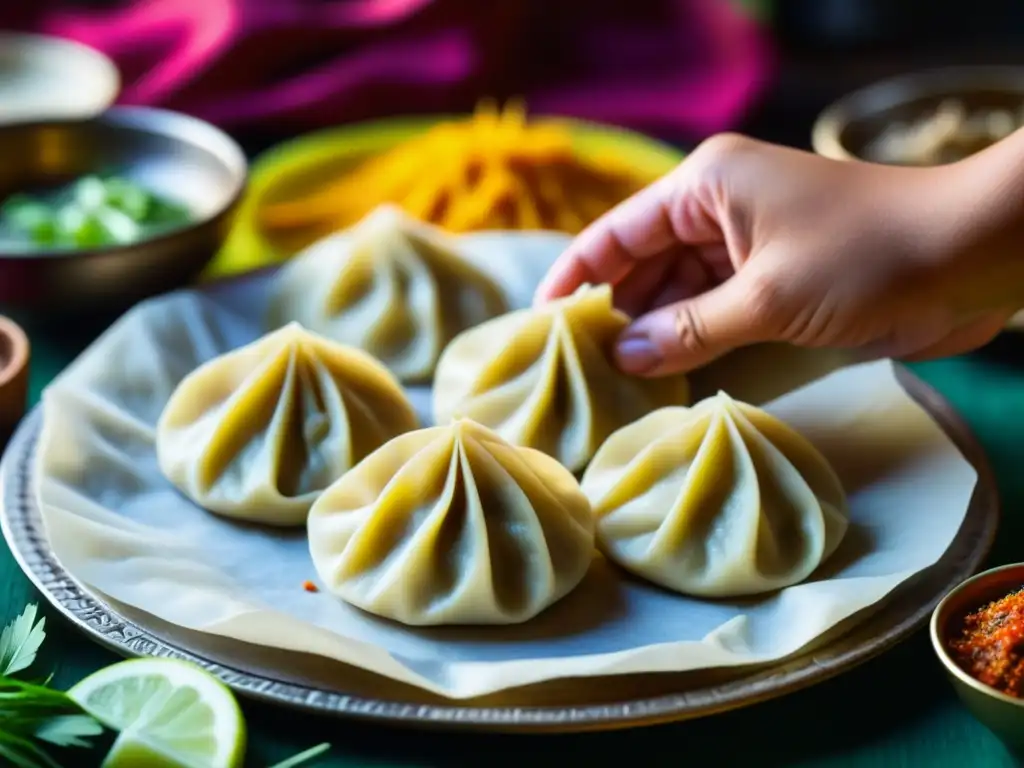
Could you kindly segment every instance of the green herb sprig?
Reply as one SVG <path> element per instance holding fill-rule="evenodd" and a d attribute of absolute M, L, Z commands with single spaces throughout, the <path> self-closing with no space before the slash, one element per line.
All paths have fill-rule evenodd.
<path fill-rule="evenodd" d="M 102 733 L 102 726 L 86 714 L 64 693 L 49 687 L 50 678 L 34 683 L 14 676 L 31 668 L 45 637 L 45 618 L 37 618 L 38 607 L 30 604 L 21 615 L 5 628 L 0 636 L 0 757 L 18 768 L 61 768 L 48 753 L 42 744 L 60 747 L 88 747 L 90 738 Z"/>
<path fill-rule="evenodd" d="M 104 728 L 86 713 L 66 694 L 49 686 L 52 676 L 38 681 L 25 680 L 14 676 L 32 667 L 45 638 L 45 617 L 38 617 L 38 606 L 30 603 L 19 617 L 6 626 L 0 635 L 0 762 L 18 768 L 63 768 L 46 750 L 46 745 L 64 748 L 89 748 L 93 746 L 90 739 L 101 734 Z M 271 768 L 299 768 L 330 750 L 330 744 L 323 743 L 276 764 Z"/>

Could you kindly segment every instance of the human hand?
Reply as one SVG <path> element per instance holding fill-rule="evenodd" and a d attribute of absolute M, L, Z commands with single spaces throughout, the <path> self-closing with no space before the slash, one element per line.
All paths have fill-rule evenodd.
<path fill-rule="evenodd" d="M 612 283 L 616 305 L 636 319 L 618 340 L 614 356 L 622 370 L 639 375 L 661 375 L 696 368 L 739 346 L 769 341 L 856 349 L 865 357 L 918 359 L 956 354 L 980 346 L 997 334 L 1024 300 L 1019 291 L 1024 280 L 1014 246 L 1021 231 L 1019 205 L 978 207 L 995 178 L 992 158 L 925 170 L 839 161 L 731 135 L 721 135 L 704 143 L 674 171 L 617 207 L 586 229 L 557 261 L 536 293 L 537 303 L 570 294 L 583 283 Z M 1010 290 L 1010 278 L 1021 281 Z"/>

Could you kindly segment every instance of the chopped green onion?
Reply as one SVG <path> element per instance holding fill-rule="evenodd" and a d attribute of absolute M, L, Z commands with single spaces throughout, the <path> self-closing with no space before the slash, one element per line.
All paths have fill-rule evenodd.
<path fill-rule="evenodd" d="M 0 208 L 0 230 L 5 240 L 22 240 L 36 246 L 89 248 L 136 242 L 149 235 L 187 224 L 191 218 L 190 210 L 175 202 L 161 199 L 128 179 L 118 177 L 102 178 L 91 175 L 80 179 L 67 189 L 45 200 L 38 200 L 25 195 L 13 195 Z"/>
<path fill-rule="evenodd" d="M 96 209 L 106 205 L 108 196 L 107 189 L 102 180 L 94 176 L 88 176 L 79 180 L 75 186 L 75 201 L 79 206 L 89 209 Z"/>
<path fill-rule="evenodd" d="M 158 201 L 144 190 L 125 180 L 116 177 L 107 180 L 106 187 L 107 201 L 109 205 L 120 210 L 137 222 L 144 222 Z"/>

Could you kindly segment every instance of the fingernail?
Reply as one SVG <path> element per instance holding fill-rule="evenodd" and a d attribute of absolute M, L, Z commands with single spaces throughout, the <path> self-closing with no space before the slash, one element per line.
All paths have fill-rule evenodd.
<path fill-rule="evenodd" d="M 651 371 L 661 363 L 662 359 L 658 350 L 646 335 L 642 334 L 624 336 L 617 344 L 615 351 L 618 366 L 625 372 L 635 374 L 641 374 Z"/>

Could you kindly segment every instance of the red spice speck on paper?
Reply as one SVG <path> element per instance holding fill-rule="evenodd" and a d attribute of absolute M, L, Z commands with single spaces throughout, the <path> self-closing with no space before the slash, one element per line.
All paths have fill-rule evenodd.
<path fill-rule="evenodd" d="M 319 590 L 315 583 L 310 580 L 307 580 L 303 582 L 302 586 L 305 591 L 311 593 L 315 593 L 319 592 Z"/>
<path fill-rule="evenodd" d="M 964 617 L 961 635 L 950 640 L 949 647 L 957 664 L 975 679 L 1008 695 L 1019 698 L 1024 697 L 1024 588 L 991 603 Z"/>

